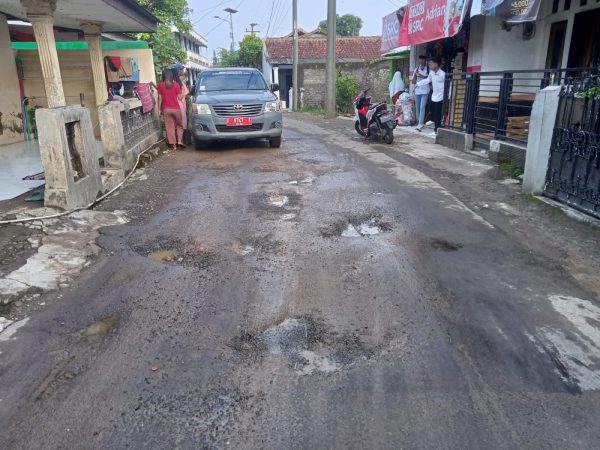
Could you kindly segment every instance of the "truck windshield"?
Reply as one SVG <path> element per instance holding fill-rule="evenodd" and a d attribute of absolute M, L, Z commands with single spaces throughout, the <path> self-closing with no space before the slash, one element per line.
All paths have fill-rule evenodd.
<path fill-rule="evenodd" d="M 268 90 L 267 86 L 261 74 L 255 71 L 233 70 L 225 71 L 208 71 L 203 73 L 200 78 L 198 85 L 198 92 L 204 92 L 230 90 Z"/>

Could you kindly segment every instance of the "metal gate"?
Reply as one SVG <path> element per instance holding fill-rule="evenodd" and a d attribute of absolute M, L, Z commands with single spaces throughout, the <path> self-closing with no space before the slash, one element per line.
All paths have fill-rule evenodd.
<path fill-rule="evenodd" d="M 597 72 L 595 74 L 568 80 L 561 89 L 556 124 L 554 129 L 544 193 L 550 197 L 594 216 L 600 218 L 600 79 Z"/>

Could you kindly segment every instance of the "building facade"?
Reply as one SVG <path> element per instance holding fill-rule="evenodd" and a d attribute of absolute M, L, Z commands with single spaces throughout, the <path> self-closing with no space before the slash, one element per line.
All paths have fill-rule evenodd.
<path fill-rule="evenodd" d="M 204 70 L 210 67 L 210 61 L 207 55 L 208 42 L 206 38 L 194 30 L 193 29 L 187 33 L 180 33 L 176 28 L 172 28 L 175 34 L 187 56 L 187 65 L 191 85 L 194 84 L 199 74 Z"/>

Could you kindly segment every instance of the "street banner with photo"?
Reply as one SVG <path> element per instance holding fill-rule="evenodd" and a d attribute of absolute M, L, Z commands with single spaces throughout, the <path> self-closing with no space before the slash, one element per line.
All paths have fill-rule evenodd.
<path fill-rule="evenodd" d="M 384 54 L 398 48 L 398 39 L 401 25 L 398 14 L 399 13 L 395 12 L 384 17 L 383 20 L 382 39 L 381 44 L 381 53 Z"/>
<path fill-rule="evenodd" d="M 460 31 L 463 21 L 469 9 L 471 0 L 412 0 L 407 7 L 402 24 L 399 39 L 399 46 L 415 45 L 454 36 Z"/>
<path fill-rule="evenodd" d="M 542 0 L 473 0 L 471 11 L 471 17 L 478 15 L 495 16 L 503 18 L 507 23 L 520 23 L 530 21 L 536 21 Z"/>

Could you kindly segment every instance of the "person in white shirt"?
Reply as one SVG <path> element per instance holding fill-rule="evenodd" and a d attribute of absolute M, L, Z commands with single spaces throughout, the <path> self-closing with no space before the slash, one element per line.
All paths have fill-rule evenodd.
<path fill-rule="evenodd" d="M 412 83 L 416 85 L 414 91 L 415 97 L 416 109 L 418 120 L 417 130 L 421 131 L 425 125 L 425 120 L 426 110 L 430 89 L 429 84 L 417 86 L 418 82 L 428 78 L 429 74 L 429 69 L 426 63 L 426 57 L 420 54 L 419 59 L 419 63 L 413 74 Z"/>
<path fill-rule="evenodd" d="M 438 56 L 430 59 L 429 64 L 430 71 L 427 78 L 418 82 L 417 81 L 417 86 L 423 86 L 431 84 L 433 92 L 432 95 L 431 116 L 434 123 L 434 127 L 435 133 L 442 125 L 442 110 L 444 97 L 445 83 L 445 72 L 440 68 L 441 64 L 441 60 Z"/>

